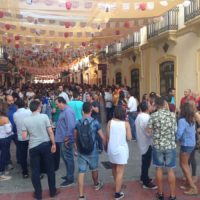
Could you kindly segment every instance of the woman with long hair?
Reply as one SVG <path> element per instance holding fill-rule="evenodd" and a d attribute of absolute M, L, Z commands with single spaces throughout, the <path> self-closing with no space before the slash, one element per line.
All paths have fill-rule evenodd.
<path fill-rule="evenodd" d="M 113 119 L 108 122 L 107 129 L 107 142 L 108 146 L 107 151 L 109 160 L 112 164 L 112 173 L 114 178 L 115 184 L 115 200 L 123 199 L 124 195 L 124 194 L 121 190 L 123 179 L 124 172 L 124 168 L 127 163 L 129 155 L 129 151 L 128 147 L 127 140 L 129 141 L 132 139 L 130 126 L 128 122 L 125 121 L 126 116 L 126 112 L 124 108 L 121 106 L 117 106 L 114 111 L 114 115 Z"/>
<path fill-rule="evenodd" d="M 188 195 L 197 195 L 198 191 L 196 186 L 193 181 L 192 178 L 188 161 L 189 161 L 190 155 L 194 149 L 196 144 L 195 133 L 196 135 L 195 124 L 195 111 L 194 107 L 191 103 L 187 102 L 181 106 L 181 109 L 180 118 L 178 122 L 178 128 L 176 136 L 177 139 L 180 143 L 180 166 L 186 179 L 186 190 L 183 192 Z"/>

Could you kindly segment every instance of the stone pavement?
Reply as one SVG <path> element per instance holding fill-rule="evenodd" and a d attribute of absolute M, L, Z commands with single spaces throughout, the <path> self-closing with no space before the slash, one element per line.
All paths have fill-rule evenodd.
<path fill-rule="evenodd" d="M 144 189 L 142 189 L 141 184 L 137 181 L 128 181 L 124 183 L 123 190 L 125 192 L 125 196 L 124 200 L 153 200 L 154 198 L 155 191 Z M 99 191 L 95 191 L 92 187 L 92 186 L 88 185 L 85 187 L 86 197 L 87 195 L 87 200 L 113 200 L 114 187 L 112 183 L 108 183 L 104 185 L 103 189 Z M 48 192 L 46 189 L 43 193 L 43 199 L 48 200 L 74 200 L 78 199 L 77 191 L 77 187 L 75 186 L 71 186 L 71 187 L 60 189 L 60 193 L 54 198 L 49 198 Z M 33 199 L 32 196 L 33 192 L 19 192 L 21 193 L 16 193 L 4 194 L 0 195 L 0 200 L 29 200 Z M 198 196 L 192 197 L 183 195 L 183 192 L 177 187 L 177 194 L 178 200 L 195 200 L 200 199 L 200 196 Z M 166 198 L 164 199 L 167 199 L 168 193 L 168 188 L 166 183 L 165 185 L 165 192 Z M 176 182 L 179 187 L 181 182 L 180 179 Z M 200 184 L 197 185 L 200 186 Z"/>
<path fill-rule="evenodd" d="M 124 185 L 123 190 L 125 193 L 125 200 L 153 200 L 154 198 L 155 191 L 150 190 L 142 189 L 141 185 L 138 181 L 140 177 L 140 157 L 137 146 L 137 143 L 132 141 L 129 144 L 130 153 L 128 165 L 126 167 L 124 179 Z M 0 182 L 0 200 L 32 200 L 33 189 L 30 178 L 26 179 L 23 179 L 21 173 L 20 166 L 14 163 L 14 169 L 10 171 L 10 175 L 12 176 L 12 180 Z M 91 186 L 92 180 L 90 174 L 87 174 L 85 178 L 87 199 L 90 200 L 112 200 L 114 191 L 113 180 L 112 176 L 111 169 L 106 169 L 102 163 L 108 160 L 105 152 L 100 155 L 99 173 L 100 179 L 105 183 L 104 188 L 100 191 L 94 191 Z M 70 187 L 61 189 L 61 193 L 55 198 L 49 198 L 47 188 L 47 179 L 45 176 L 42 181 L 42 185 L 44 190 L 43 194 L 43 198 L 46 200 L 50 199 L 61 200 L 76 200 L 78 196 L 78 190 L 77 185 Z M 190 197 L 183 195 L 183 192 L 179 189 L 180 183 L 180 177 L 177 181 L 177 192 L 178 200 L 200 200 L 200 196 Z M 57 187 L 62 183 L 61 177 L 65 175 L 65 169 L 64 164 L 61 159 L 60 168 L 56 173 L 56 177 Z M 176 176 L 181 177 L 182 173 L 178 161 L 178 155 L 177 160 Z M 197 172 L 199 176 L 200 174 L 199 166 L 200 162 L 200 154 L 196 151 L 196 155 L 198 166 Z M 152 165 L 150 172 L 151 177 L 154 177 L 154 168 Z M 167 183 L 165 177 L 165 181 L 166 197 L 168 194 L 168 188 Z M 12 152 L 15 152 L 14 145 L 12 145 Z M 77 167 L 75 174 L 77 178 Z M 198 186 L 200 191 L 200 180 Z M 12 155 L 14 160 L 15 155 Z"/>

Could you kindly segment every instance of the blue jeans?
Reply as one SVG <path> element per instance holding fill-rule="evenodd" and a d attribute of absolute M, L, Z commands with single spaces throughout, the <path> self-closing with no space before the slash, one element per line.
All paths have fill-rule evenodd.
<path fill-rule="evenodd" d="M 154 166 L 158 167 L 175 168 L 176 166 L 176 149 L 161 150 L 154 148 L 153 149 L 153 162 Z"/>
<path fill-rule="evenodd" d="M 0 173 L 3 173 L 5 169 L 6 164 L 7 164 L 6 162 L 8 161 L 9 153 L 10 141 L 10 137 L 6 138 L 4 138 L 0 139 Z"/>
<path fill-rule="evenodd" d="M 62 143 L 60 143 L 60 150 L 61 156 L 65 164 L 66 168 L 66 176 L 68 181 L 74 181 L 74 169 L 75 171 L 74 159 L 73 144 L 68 144 L 68 146 L 65 146 L 64 142 Z"/>
<path fill-rule="evenodd" d="M 195 148 L 196 147 L 185 146 L 181 146 L 180 151 L 182 153 L 186 153 L 190 155 Z"/>
<path fill-rule="evenodd" d="M 135 121 L 137 116 L 137 112 L 132 112 L 128 114 L 129 121 L 131 129 L 132 136 L 133 137 L 131 138 L 136 140 L 136 132 Z"/>
<path fill-rule="evenodd" d="M 93 171 L 97 171 L 98 169 L 99 156 L 97 151 L 95 149 L 95 153 L 94 151 L 91 155 L 83 155 L 79 153 L 78 156 L 78 167 L 79 173 L 86 173 L 88 170 L 88 166 L 90 170 Z"/>

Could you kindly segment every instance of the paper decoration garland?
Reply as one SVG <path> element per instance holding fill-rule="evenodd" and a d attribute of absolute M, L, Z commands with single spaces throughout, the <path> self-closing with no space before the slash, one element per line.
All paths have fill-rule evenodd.
<path fill-rule="evenodd" d="M 65 5 L 67 10 L 70 10 L 72 6 L 72 2 L 71 1 L 67 1 Z"/>

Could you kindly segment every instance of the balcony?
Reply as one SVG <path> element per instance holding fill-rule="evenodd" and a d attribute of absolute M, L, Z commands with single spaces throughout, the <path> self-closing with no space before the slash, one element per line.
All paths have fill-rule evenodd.
<path fill-rule="evenodd" d="M 137 32 L 133 33 L 133 35 L 129 36 L 125 39 L 124 40 L 124 41 L 120 43 L 121 42 L 117 43 L 114 43 L 108 46 L 107 51 L 107 52 L 106 56 L 109 57 L 113 57 L 119 55 L 121 55 L 123 51 L 124 51 L 130 48 L 139 46 L 141 41 L 140 34 L 140 32 Z"/>
<path fill-rule="evenodd" d="M 141 41 L 140 34 L 140 32 L 135 32 L 133 35 L 128 37 L 127 39 L 123 41 L 121 47 L 122 45 L 122 51 L 126 50 L 132 47 L 139 46 Z"/>
<path fill-rule="evenodd" d="M 167 31 L 174 30 L 178 30 L 178 12 L 179 10 L 177 6 L 176 8 L 174 8 L 169 11 L 162 16 L 160 21 L 151 23 L 147 25 L 147 39 L 150 39 L 163 33 Z"/>
<path fill-rule="evenodd" d="M 116 55 L 121 53 L 122 48 L 121 47 L 121 43 L 114 43 L 108 46 L 107 58 L 108 57 L 112 57 Z"/>
<path fill-rule="evenodd" d="M 189 6 L 184 8 L 184 17 L 185 23 L 186 23 L 192 20 L 198 16 L 200 15 L 200 0 L 191 0 L 191 2 Z"/>

